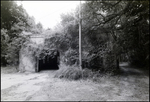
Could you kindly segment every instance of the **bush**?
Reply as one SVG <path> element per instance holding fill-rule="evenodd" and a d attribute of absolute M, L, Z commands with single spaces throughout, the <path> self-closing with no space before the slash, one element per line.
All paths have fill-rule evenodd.
<path fill-rule="evenodd" d="M 98 78 L 103 77 L 101 76 L 103 75 L 98 72 L 100 71 L 92 72 L 92 70 L 86 68 L 84 69 L 79 69 L 78 67 L 72 66 L 66 66 L 64 67 L 59 69 L 56 73 L 54 77 L 57 78 L 63 78 L 71 80 L 88 79 L 86 78 L 91 79 L 92 79 L 96 77 Z"/>
<path fill-rule="evenodd" d="M 77 67 L 71 67 L 65 66 L 67 67 L 61 68 L 56 72 L 56 73 L 54 77 L 61 78 L 65 78 L 71 80 L 77 80 L 82 78 L 82 70 Z"/>
<path fill-rule="evenodd" d="M 90 54 L 84 55 L 83 53 L 82 58 L 82 66 L 83 68 L 87 68 L 95 71 L 102 70 L 103 68 L 103 58 L 100 56 L 96 54 Z"/>
<path fill-rule="evenodd" d="M 78 51 L 71 49 L 69 49 L 69 50 L 65 52 L 64 60 L 65 59 L 67 60 L 63 62 L 66 63 L 64 64 L 70 65 L 70 66 L 75 64 L 78 63 Z"/>
<path fill-rule="evenodd" d="M 94 74 L 95 73 L 91 72 L 93 71 L 87 68 L 86 68 L 82 70 L 82 77 L 83 79 L 92 78 Z"/>
<path fill-rule="evenodd" d="M 113 74 L 117 73 L 118 70 L 117 69 L 116 59 L 114 53 L 108 52 L 110 53 L 106 53 L 104 57 L 104 63 L 103 61 L 104 67 L 104 73 L 108 73 L 113 75 Z"/>

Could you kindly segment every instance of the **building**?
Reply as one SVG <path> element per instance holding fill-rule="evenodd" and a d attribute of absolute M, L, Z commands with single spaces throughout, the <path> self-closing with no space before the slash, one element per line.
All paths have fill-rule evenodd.
<path fill-rule="evenodd" d="M 48 69 L 59 69 L 58 65 L 59 63 L 59 51 L 56 49 L 51 49 L 44 46 L 45 36 L 41 34 L 39 35 L 40 34 L 35 34 L 24 32 L 23 31 L 23 35 L 29 38 L 29 39 L 24 46 L 23 44 L 19 54 L 19 71 L 22 72 L 28 71 L 31 72 L 37 72 L 41 70 Z"/>

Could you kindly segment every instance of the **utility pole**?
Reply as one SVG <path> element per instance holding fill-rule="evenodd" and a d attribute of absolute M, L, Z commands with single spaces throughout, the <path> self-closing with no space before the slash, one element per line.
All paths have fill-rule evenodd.
<path fill-rule="evenodd" d="M 81 25 L 82 21 L 81 16 L 81 0 L 80 0 L 79 13 L 79 66 L 81 70 L 82 68 L 82 63 L 81 50 Z"/>

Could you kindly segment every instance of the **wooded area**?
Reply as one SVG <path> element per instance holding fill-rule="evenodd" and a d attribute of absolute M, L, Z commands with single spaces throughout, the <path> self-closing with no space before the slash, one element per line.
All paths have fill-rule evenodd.
<path fill-rule="evenodd" d="M 137 67 L 149 69 L 149 0 L 135 0 L 125 1 L 121 0 L 115 1 L 95 0 L 93 1 L 87 1 L 81 5 L 82 23 L 82 68 L 88 68 L 94 70 L 99 70 L 102 72 L 117 72 L 119 69 L 119 62 L 128 62 L 132 65 Z M 55 29 L 47 29 L 45 30 L 40 22 L 37 25 L 35 22 L 34 17 L 30 17 L 22 5 L 18 6 L 15 1 L 1 1 L 1 65 L 5 66 L 8 65 L 13 65 L 18 66 L 19 62 L 19 52 L 22 46 L 27 44 L 26 43 L 29 39 L 22 34 L 22 32 L 30 32 L 33 34 L 43 34 L 51 36 L 45 40 L 45 46 L 50 49 L 55 48 L 59 49 L 61 61 L 67 65 L 77 65 L 78 67 L 79 61 L 79 28 L 79 7 L 77 7 L 75 11 L 65 14 L 61 15 L 62 22 L 56 26 Z"/>

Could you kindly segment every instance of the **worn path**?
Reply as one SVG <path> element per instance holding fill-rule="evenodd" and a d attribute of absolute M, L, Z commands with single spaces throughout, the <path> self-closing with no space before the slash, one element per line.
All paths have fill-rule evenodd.
<path fill-rule="evenodd" d="M 79 101 L 107 101 L 111 100 L 120 101 L 148 101 L 149 99 L 149 78 L 148 76 L 140 75 L 131 75 L 119 77 L 104 77 L 100 79 L 99 83 L 92 82 L 91 80 L 87 80 L 69 81 L 63 79 L 53 78 L 54 75 L 56 71 L 52 70 L 50 71 L 42 71 L 39 73 L 5 73 L 1 72 L 1 101 L 53 101 L 59 101 L 57 100 L 66 101 L 72 101 L 70 100 Z M 4 70 L 4 68 L 1 69 Z"/>

